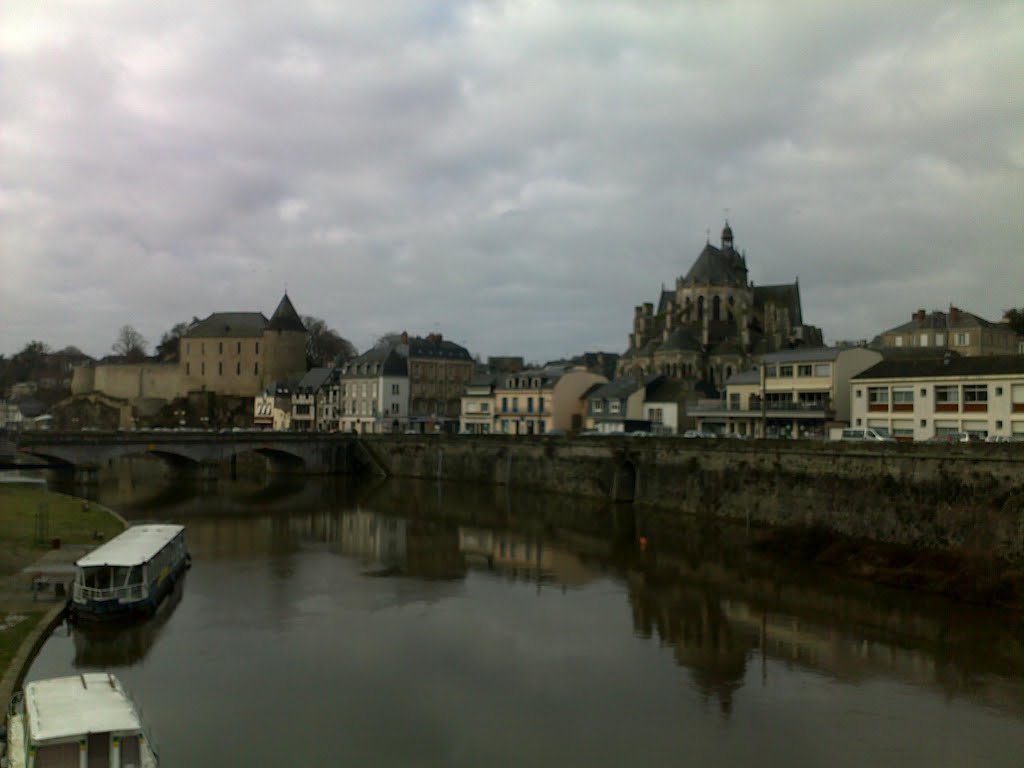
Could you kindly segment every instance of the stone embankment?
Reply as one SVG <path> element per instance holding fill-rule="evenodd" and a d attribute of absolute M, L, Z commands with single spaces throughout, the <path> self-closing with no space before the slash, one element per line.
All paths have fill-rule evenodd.
<path fill-rule="evenodd" d="M 410 440 L 401 436 L 378 436 L 362 442 L 391 475 L 452 481 L 502 484 L 654 506 L 681 514 L 760 527 L 818 529 L 844 536 L 915 549 L 980 554 L 1013 563 L 1024 563 L 1024 444 L 939 445 L 781 441 L 697 440 L 639 437 L 633 438 L 521 439 L 502 437 L 433 437 Z"/>

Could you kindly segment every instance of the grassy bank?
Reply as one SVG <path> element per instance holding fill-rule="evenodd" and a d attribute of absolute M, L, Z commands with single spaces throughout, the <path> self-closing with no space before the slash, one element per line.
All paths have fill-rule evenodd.
<path fill-rule="evenodd" d="M 12 660 L 18 651 L 22 643 L 39 623 L 46 613 L 45 608 L 33 611 L 11 614 L 0 611 L 0 678 L 2 678 Z"/>
<path fill-rule="evenodd" d="M 0 576 L 14 573 L 35 560 L 52 545 L 52 539 L 60 539 L 61 544 L 95 544 L 113 537 L 123 529 L 121 522 L 102 507 L 98 507 L 83 500 L 31 486 L 0 485 Z M 45 505 L 45 526 L 38 526 L 40 505 Z"/>

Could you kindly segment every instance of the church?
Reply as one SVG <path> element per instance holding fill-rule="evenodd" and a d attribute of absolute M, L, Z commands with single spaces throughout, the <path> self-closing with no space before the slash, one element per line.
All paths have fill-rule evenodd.
<path fill-rule="evenodd" d="M 720 248 L 707 243 L 687 273 L 677 279 L 674 289 L 662 288 L 657 304 L 646 303 L 636 307 L 628 349 L 618 360 L 617 375 L 639 378 L 660 374 L 668 378 L 696 384 L 702 382 L 719 390 L 733 373 L 749 369 L 753 356 L 800 346 L 823 346 L 821 329 L 803 323 L 799 283 L 755 286 L 748 278 L 746 253 L 736 249 L 732 230 L 727 220 L 722 231 Z"/>

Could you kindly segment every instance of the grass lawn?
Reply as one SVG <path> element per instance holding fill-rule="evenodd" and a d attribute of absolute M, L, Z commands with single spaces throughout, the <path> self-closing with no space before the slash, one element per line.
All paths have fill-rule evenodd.
<path fill-rule="evenodd" d="M 76 498 L 30 486 L 0 484 L 0 575 L 15 572 L 37 558 L 44 551 L 50 548 L 52 539 L 59 538 L 62 544 L 88 544 L 108 540 L 123 530 L 121 522 L 104 509 Z M 48 521 L 41 541 L 37 541 L 37 516 L 41 504 L 46 504 Z"/>
<path fill-rule="evenodd" d="M 38 624 L 44 615 L 46 611 L 35 611 L 17 614 L 7 614 L 0 611 L 0 678 L 5 673 L 10 663 L 22 642 Z"/>

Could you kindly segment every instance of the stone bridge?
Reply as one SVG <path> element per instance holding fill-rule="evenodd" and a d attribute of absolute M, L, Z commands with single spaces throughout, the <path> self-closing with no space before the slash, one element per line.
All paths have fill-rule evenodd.
<path fill-rule="evenodd" d="M 216 477 L 224 461 L 233 461 L 239 454 L 254 453 L 267 457 L 274 471 L 314 474 L 329 474 L 359 471 L 366 468 L 384 475 L 384 470 L 373 454 L 352 434 L 299 433 L 247 431 L 217 433 L 206 431 L 157 430 L 151 431 L 83 432 L 23 432 L 15 438 L 18 451 L 60 466 L 72 468 L 80 478 L 87 479 L 105 463 L 124 456 L 144 454 L 159 457 L 177 469 L 212 479 Z"/>

